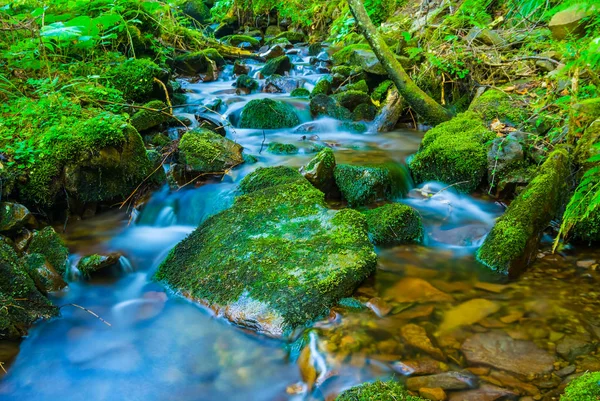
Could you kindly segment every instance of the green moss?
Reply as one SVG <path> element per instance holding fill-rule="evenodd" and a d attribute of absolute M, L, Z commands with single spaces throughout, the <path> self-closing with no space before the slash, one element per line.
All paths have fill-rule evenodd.
<path fill-rule="evenodd" d="M 249 91 L 257 90 L 259 86 L 258 82 L 256 80 L 245 74 L 239 75 L 236 81 L 236 87 L 239 89 L 245 89 Z"/>
<path fill-rule="evenodd" d="M 27 250 L 28 253 L 37 253 L 45 256 L 46 259 L 59 274 L 63 275 L 66 271 L 68 256 L 69 252 L 60 236 L 55 231 L 52 227 L 48 226 L 41 230 L 34 232 L 29 246 Z"/>
<path fill-rule="evenodd" d="M 560 401 L 589 401 L 600 400 L 600 372 L 587 372 L 571 381 L 567 386 L 563 395 L 561 396 Z"/>
<path fill-rule="evenodd" d="M 159 78 L 162 74 L 162 70 L 153 62 L 147 59 L 129 59 L 111 70 L 112 76 L 106 81 L 113 87 L 123 92 L 123 96 L 126 100 L 135 101 L 141 101 L 149 99 L 155 90 L 155 85 L 154 78 Z"/>
<path fill-rule="evenodd" d="M 284 31 L 274 37 L 271 43 L 279 43 L 278 40 L 285 40 L 292 44 L 303 42 L 307 39 L 306 38 L 305 36 L 302 32 L 292 31 Z"/>
<path fill-rule="evenodd" d="M 376 117 L 377 113 L 377 108 L 371 104 L 364 103 L 357 105 L 352 114 L 354 121 L 372 121 Z"/>
<path fill-rule="evenodd" d="M 343 196 L 351 207 L 366 205 L 380 199 L 388 199 L 407 191 L 407 181 L 406 174 L 401 167 L 393 164 L 387 164 L 376 166 L 358 166 L 343 164 L 339 164 L 335 167 L 334 174 L 336 183 L 340 190 Z"/>
<path fill-rule="evenodd" d="M 238 47 L 236 46 L 238 46 L 244 42 L 248 43 L 254 48 L 258 48 L 260 45 L 260 41 L 256 39 L 253 37 L 245 35 L 233 35 L 223 38 L 224 41 L 232 46 Z"/>
<path fill-rule="evenodd" d="M 115 113 L 121 113 L 125 110 L 122 105 L 126 103 L 122 90 L 106 87 L 96 83 L 90 83 L 82 85 L 75 85 L 75 93 L 81 100 L 85 104 L 96 107 L 101 107 L 108 111 Z"/>
<path fill-rule="evenodd" d="M 343 64 L 347 64 L 355 50 L 371 50 L 370 45 L 366 44 L 353 44 L 344 47 L 333 54 L 332 57 L 333 62 L 337 65 Z"/>
<path fill-rule="evenodd" d="M 420 397 L 412 396 L 404 389 L 400 383 L 393 381 L 375 381 L 377 382 L 361 384 L 345 391 L 336 398 L 336 401 L 426 401 Z"/>
<path fill-rule="evenodd" d="M 268 145 L 267 150 L 269 152 L 275 154 L 297 154 L 299 150 L 298 147 L 292 144 L 285 144 L 277 142 L 273 142 Z"/>
<path fill-rule="evenodd" d="M 270 99 L 255 99 L 248 102 L 244 108 L 241 115 L 240 124 L 241 128 L 269 129 L 288 128 L 298 125 L 300 121 L 294 110 L 293 106 L 283 102 Z"/>
<path fill-rule="evenodd" d="M 243 163 L 242 151 L 242 147 L 238 144 L 207 129 L 201 128 L 186 132 L 182 137 L 179 143 L 179 161 L 185 165 L 187 171 L 196 174 L 222 172 L 237 165 Z"/>
<path fill-rule="evenodd" d="M 515 275 L 525 268 L 537 250 L 539 235 L 556 215 L 565 195 L 566 183 L 569 172 L 568 165 L 568 152 L 562 147 L 552 152 L 541 167 L 537 175 L 513 202 L 497 222 L 477 252 L 477 259 L 490 268 L 501 273 Z"/>
<path fill-rule="evenodd" d="M 351 91 L 356 91 L 360 92 L 367 93 L 369 92 L 369 88 L 365 80 L 364 79 L 357 82 L 350 84 L 346 85 L 346 90 Z"/>
<path fill-rule="evenodd" d="M 295 88 L 290 94 L 291 97 L 301 98 L 305 98 L 309 97 L 311 92 L 305 88 Z"/>
<path fill-rule="evenodd" d="M 266 187 L 238 197 L 231 208 L 210 218 L 182 242 L 176 246 L 158 270 L 156 278 L 224 312 L 230 320 L 277 337 L 287 336 L 292 330 L 321 316 L 340 299 L 351 294 L 355 287 L 372 272 L 375 266 L 376 258 L 365 230 L 366 222 L 361 214 L 352 210 L 337 213 L 326 210 L 323 195 L 302 178 L 297 181 Z"/>
<path fill-rule="evenodd" d="M 352 111 L 360 104 L 372 104 L 370 96 L 364 92 L 353 90 L 350 90 L 333 95 L 333 98 L 342 106 Z"/>
<path fill-rule="evenodd" d="M 449 121 L 441 124 L 430 130 L 425 134 L 419 150 L 410 163 L 410 168 L 417 183 L 433 180 L 455 185 L 457 189 L 466 192 L 471 192 L 477 188 L 486 175 L 487 167 L 487 143 L 495 138 L 495 134 L 484 125 L 476 114 L 468 112 L 461 114 Z"/>
<path fill-rule="evenodd" d="M 331 94 L 332 92 L 332 85 L 331 80 L 327 77 L 323 77 L 325 78 L 322 78 L 317 82 L 310 95 L 311 98 L 316 96 L 320 94 L 327 95 Z"/>
<path fill-rule="evenodd" d="M 495 119 L 499 119 L 501 122 L 515 126 L 519 126 L 527 122 L 528 118 L 527 105 L 521 96 L 516 94 L 510 95 L 500 90 L 490 89 L 473 101 L 468 110 L 479 115 L 485 122 L 489 123 Z"/>
<path fill-rule="evenodd" d="M 287 55 L 282 56 L 278 57 L 269 60 L 261 70 L 262 76 L 269 76 L 274 74 L 285 75 L 285 73 L 291 70 L 293 66 L 290 59 Z"/>
<path fill-rule="evenodd" d="M 170 119 L 168 106 L 163 102 L 159 100 L 154 100 L 143 105 L 144 109 L 139 109 L 131 118 L 131 125 L 137 130 L 141 132 L 158 126 L 166 122 Z M 149 109 L 161 110 L 159 111 L 147 110 Z"/>
<path fill-rule="evenodd" d="M 382 102 L 385 100 L 387 93 L 394 85 L 392 81 L 390 80 L 385 80 L 377 86 L 377 87 L 373 92 L 371 96 L 373 100 L 378 102 Z"/>
<path fill-rule="evenodd" d="M 218 68 L 220 68 L 226 65 L 226 61 L 225 60 L 218 50 L 217 50 L 213 48 L 208 48 L 203 51 L 206 56 L 206 57 L 215 62 Z"/>
<path fill-rule="evenodd" d="M 260 167 L 252 173 L 248 175 L 240 182 L 238 190 L 243 194 L 248 194 L 256 191 L 274 186 L 291 183 L 304 182 L 304 179 L 297 169 L 285 166 L 278 166 L 266 168 Z"/>
<path fill-rule="evenodd" d="M 369 229 L 369 236 L 375 245 L 386 244 L 421 243 L 423 239 L 423 227 L 421 218 L 418 212 L 409 206 L 397 203 L 392 203 L 365 212 Z"/>
<path fill-rule="evenodd" d="M 180 55 L 174 58 L 172 62 L 173 68 L 178 72 L 185 75 L 195 75 L 209 72 L 223 62 L 222 58 L 218 57 L 214 49 L 206 49 L 208 50 L 192 52 Z"/>
<path fill-rule="evenodd" d="M 204 2 L 204 0 L 188 0 L 183 4 L 182 9 L 183 13 L 194 19 L 200 23 L 203 24 L 209 21 L 211 17 L 210 9 Z"/>
<path fill-rule="evenodd" d="M 314 118 L 323 115 L 324 115 L 340 120 L 348 120 L 352 119 L 352 113 L 347 108 L 343 107 L 333 98 L 329 96 L 322 94 L 318 94 L 311 99 L 309 106 L 311 114 Z"/>

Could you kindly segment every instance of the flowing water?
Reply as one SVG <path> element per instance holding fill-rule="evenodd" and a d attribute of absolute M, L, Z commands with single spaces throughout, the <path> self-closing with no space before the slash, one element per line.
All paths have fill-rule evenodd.
<path fill-rule="evenodd" d="M 474 261 L 473 253 L 504 209 L 487 198 L 461 195 L 442 183 L 426 183 L 415 187 L 401 200 L 419 210 L 425 220 L 426 238 L 424 246 L 399 246 L 379 249 L 378 272 L 357 290 L 353 301 L 345 302 L 293 344 L 269 339 L 230 325 L 203 308 L 173 294 L 152 280 L 152 275 L 169 250 L 209 216 L 230 206 L 239 180 L 259 166 L 287 165 L 300 168 L 314 155 L 315 144 L 333 147 L 338 163 L 363 163 L 389 160 L 402 164 L 417 150 L 422 134 L 411 129 L 381 134 L 360 134 L 343 131 L 334 120 L 319 119 L 308 133 L 301 129 L 262 131 L 228 127 L 227 134 L 258 159 L 258 163 L 241 165 L 216 182 L 174 190 L 167 187 L 157 191 L 132 219 L 117 211 L 69 225 L 65 234 L 73 265 L 84 254 L 114 251 L 123 253 L 119 269 L 84 282 L 73 273 L 67 290 L 53 295 L 53 302 L 62 306 L 60 318 L 38 323 L 21 344 L 0 344 L 0 360 L 9 371 L 0 382 L 0 399 L 8 401 L 199 400 L 329 400 L 345 388 L 371 379 L 431 372 L 456 371 L 479 365 L 465 359 L 459 348 L 465 340 L 478 334 L 486 335 L 501 332 L 526 344 L 524 350 L 532 350 L 531 360 L 515 361 L 513 365 L 539 362 L 539 349 L 553 356 L 566 338 L 580 341 L 555 359 L 555 370 L 565 368 L 566 375 L 587 369 L 600 370 L 600 359 L 595 355 L 600 323 L 595 314 L 600 301 L 596 255 L 583 249 L 576 257 L 571 249 L 557 256 L 541 252 L 535 265 L 516 282 L 505 283 Z M 272 97 L 292 103 L 305 123 L 311 122 L 307 99 L 293 99 L 285 94 L 235 95 L 230 65 L 217 83 L 183 83 L 190 92 L 187 106 L 178 115 L 192 119 L 217 98 L 224 102 L 218 112 L 235 125 L 244 104 L 254 98 Z M 531 395 L 550 393 L 561 385 L 561 375 L 549 373 L 529 383 L 516 384 L 492 369 L 479 367 L 471 370 L 492 385 Z M 304 56 L 294 56 L 294 75 L 305 80 L 309 90 L 319 77 Z M 287 156 L 270 155 L 264 150 L 270 141 L 297 144 L 300 154 Z M 415 324 L 425 329 L 438 352 L 415 344 L 424 339 L 403 329 Z M 500 368 L 526 381 L 510 363 Z M 72 304 L 83 306 L 101 317 L 106 323 Z M 481 394 L 496 392 L 485 385 Z M 435 362 L 429 354 L 444 362 Z"/>

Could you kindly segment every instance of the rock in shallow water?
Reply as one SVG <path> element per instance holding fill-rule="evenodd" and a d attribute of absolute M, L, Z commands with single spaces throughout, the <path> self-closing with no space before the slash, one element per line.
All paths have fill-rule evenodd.
<path fill-rule="evenodd" d="M 532 374 L 537 375 L 551 372 L 554 368 L 555 357 L 551 355 L 546 351 L 539 348 L 532 341 L 515 340 L 503 332 L 492 332 L 486 333 L 476 334 L 466 340 L 463 344 L 461 349 L 470 364 L 481 365 L 486 365 L 525 376 Z"/>
<path fill-rule="evenodd" d="M 250 175 L 243 181 L 251 181 L 257 185 L 240 184 L 246 194 L 238 197 L 231 208 L 211 217 L 187 238 L 176 246 L 159 268 L 156 277 L 191 298 L 209 306 L 233 322 L 274 337 L 285 337 L 295 329 L 321 316 L 340 299 L 349 295 L 375 268 L 376 256 L 368 239 L 365 218 L 358 212 L 348 209 L 337 212 L 326 209 L 323 193 L 317 190 L 296 171 L 296 178 L 272 183 L 259 177 L 263 175 L 269 176 L 270 168 L 264 168 Z"/>
<path fill-rule="evenodd" d="M 406 384 L 407 388 L 412 391 L 416 391 L 422 388 L 441 388 L 445 390 L 461 390 L 475 388 L 478 386 L 479 382 L 478 378 L 473 374 L 466 372 L 458 372 L 454 371 L 452 372 L 448 372 L 427 376 L 411 377 L 407 379 Z"/>

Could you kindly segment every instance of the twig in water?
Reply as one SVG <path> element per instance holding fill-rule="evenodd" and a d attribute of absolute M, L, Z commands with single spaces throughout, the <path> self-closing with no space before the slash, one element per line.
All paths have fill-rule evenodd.
<path fill-rule="evenodd" d="M 112 327 L 112 325 L 108 322 L 92 311 L 82 306 L 72 303 L 71 303 L 63 305 L 58 308 L 61 309 L 66 306 L 72 306 L 82 310 L 90 314 L 98 319 L 105 324 L 110 327 Z"/>
<path fill-rule="evenodd" d="M 432 198 L 437 195 L 438 195 L 442 192 L 454 186 L 456 186 L 462 184 L 469 183 L 470 181 L 466 180 L 468 181 L 463 181 L 452 184 L 445 187 L 433 194 L 430 198 Z"/>
<path fill-rule="evenodd" d="M 262 130 L 263 136 L 263 138 L 259 152 L 260 155 L 263 149 L 264 144 L 266 140 L 266 137 L 265 132 L 266 131 Z"/>

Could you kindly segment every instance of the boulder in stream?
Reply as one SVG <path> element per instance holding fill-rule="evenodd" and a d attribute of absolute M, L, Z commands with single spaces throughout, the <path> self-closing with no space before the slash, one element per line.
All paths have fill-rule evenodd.
<path fill-rule="evenodd" d="M 287 103 L 266 98 L 264 99 L 256 99 L 252 100 L 246 104 L 241 114 L 240 124 L 240 128 L 268 129 L 289 128 L 299 125 L 300 121 L 293 107 Z"/>
<path fill-rule="evenodd" d="M 223 172 L 244 162 L 242 154 L 243 147 L 229 139 L 218 134 L 210 130 L 202 128 L 198 128 L 187 132 L 183 135 L 179 143 L 179 160 L 185 168 L 185 174 L 188 175 L 211 174 L 209 173 L 223 174 Z"/>
<path fill-rule="evenodd" d="M 36 253 L 43 255 L 55 271 L 62 275 L 66 272 L 68 258 L 69 252 L 64 242 L 52 227 L 48 226 L 39 231 L 35 231 L 32 236 L 27 252 L 31 254 Z"/>
<path fill-rule="evenodd" d="M 323 94 L 318 94 L 313 96 L 314 90 L 311 98 L 309 106 L 311 114 L 314 118 L 322 115 L 331 117 L 340 120 L 352 120 L 352 113 L 346 108 L 341 105 L 337 100 L 330 96 Z"/>
<path fill-rule="evenodd" d="M 405 172 L 401 166 L 390 163 L 367 166 L 360 166 L 344 164 L 338 164 L 335 168 L 334 174 L 336 183 L 344 199 L 346 199 L 351 207 L 366 205 L 378 200 L 386 199 L 390 199 L 397 195 L 404 193 L 409 189 L 406 186 L 407 181 Z"/>
<path fill-rule="evenodd" d="M 302 167 L 300 171 L 305 178 L 314 186 L 323 192 L 328 196 L 338 192 L 337 186 L 335 182 L 334 171 L 335 171 L 336 163 L 335 157 L 332 149 L 328 147 L 325 147 L 317 153 L 317 154 L 307 165 Z"/>
<path fill-rule="evenodd" d="M 151 129 L 165 123 L 171 119 L 169 107 L 163 102 L 159 100 L 155 100 L 144 104 L 143 109 L 140 109 L 131 116 L 131 125 L 139 131 L 139 132 Z"/>
<path fill-rule="evenodd" d="M 342 298 L 349 296 L 356 287 L 375 270 L 376 256 L 368 239 L 366 221 L 360 213 L 350 209 L 335 211 L 326 209 L 323 193 L 317 190 L 297 172 L 289 172 L 286 180 L 281 180 L 280 169 L 263 168 L 247 176 L 240 185 L 245 194 L 237 197 L 232 207 L 211 217 L 174 248 L 158 269 L 156 277 L 184 295 L 208 306 L 234 323 L 274 337 L 288 337 L 296 329 L 323 315 Z M 278 177 L 271 183 L 268 177 Z"/>
<path fill-rule="evenodd" d="M 371 241 L 376 245 L 389 244 L 420 243 L 423 241 L 424 234 L 422 220 L 418 212 L 410 206 L 398 203 L 393 203 L 369 210 L 364 213 L 367 219 Z"/>
<path fill-rule="evenodd" d="M 89 277 L 91 275 L 109 267 L 114 266 L 119 263 L 121 255 L 120 253 L 111 253 L 107 254 L 94 254 L 82 257 L 77 264 L 77 268 L 81 274 L 85 277 Z"/>
<path fill-rule="evenodd" d="M 264 76 L 269 76 L 275 74 L 283 75 L 287 72 L 291 70 L 293 66 L 290 59 L 287 55 L 282 56 L 278 57 L 269 60 L 261 70 L 261 74 Z"/>

